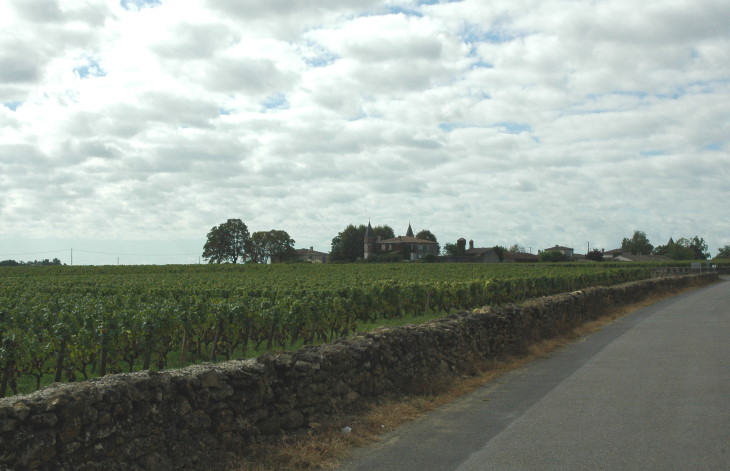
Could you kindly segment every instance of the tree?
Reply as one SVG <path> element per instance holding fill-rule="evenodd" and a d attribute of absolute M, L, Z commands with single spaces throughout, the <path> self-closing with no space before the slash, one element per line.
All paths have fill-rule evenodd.
<path fill-rule="evenodd" d="M 273 230 L 267 231 L 259 231 L 252 234 L 251 239 L 251 243 L 250 260 L 255 263 L 261 263 L 265 264 L 269 262 L 274 263 L 286 262 L 294 258 L 295 254 L 295 242 L 285 230 Z"/>
<path fill-rule="evenodd" d="M 669 241 L 665 246 L 660 246 L 655 249 L 654 254 L 663 255 L 675 260 L 706 260 L 709 256 L 708 248 L 703 238 L 695 235 L 692 239 L 684 238 L 680 238 L 675 243 L 671 237 Z"/>
<path fill-rule="evenodd" d="M 725 246 L 719 249 L 718 253 L 715 258 L 718 259 L 730 259 L 730 245 L 725 245 Z"/>
<path fill-rule="evenodd" d="M 695 255 L 695 259 L 700 260 L 707 260 L 710 256 L 707 244 L 705 243 L 704 239 L 698 236 L 694 236 L 693 238 L 688 241 L 688 247 L 693 251 Z"/>
<path fill-rule="evenodd" d="M 499 261 L 502 262 L 504 261 L 504 255 L 507 251 L 508 250 L 504 247 L 498 245 L 493 247 L 493 250 L 497 253 Z"/>
<path fill-rule="evenodd" d="M 226 222 L 212 228 L 207 235 L 207 240 L 204 247 L 203 258 L 210 263 L 232 263 L 245 262 L 250 251 L 251 242 L 249 232 L 247 226 L 239 219 L 228 219 Z"/>
<path fill-rule="evenodd" d="M 426 240 L 434 242 L 438 242 L 436 237 L 431 231 L 426 229 L 423 229 L 417 233 L 415 237 L 418 239 Z"/>
<path fill-rule="evenodd" d="M 395 238 L 395 234 L 392 228 L 386 224 L 382 226 L 377 226 L 373 227 L 373 233 L 382 240 L 392 239 Z M 364 237 L 365 232 L 364 230 L 363 237 Z"/>
<path fill-rule="evenodd" d="M 426 240 L 438 243 L 438 241 L 436 237 L 430 230 L 426 229 L 423 229 L 417 233 L 415 237 L 418 239 Z M 440 248 L 437 248 L 437 253 L 439 249 Z"/>
<path fill-rule="evenodd" d="M 603 253 L 602 251 L 597 249 L 593 249 L 587 254 L 586 255 L 586 259 L 599 262 L 603 261 Z"/>
<path fill-rule="evenodd" d="M 544 251 L 540 252 L 539 257 L 540 262 L 562 262 L 567 260 L 566 256 L 562 252 L 555 250 Z"/>
<path fill-rule="evenodd" d="M 330 256 L 332 261 L 342 261 L 353 262 L 364 257 L 364 239 L 367 228 L 363 225 L 356 227 L 350 224 L 332 240 Z"/>
<path fill-rule="evenodd" d="M 445 243 L 443 247 L 443 251 L 444 255 L 452 256 L 456 256 L 457 252 L 457 248 L 456 244 L 455 244 L 448 242 L 446 243 Z"/>
<path fill-rule="evenodd" d="M 511 245 L 508 249 L 509 252 L 522 253 L 524 253 L 526 251 L 524 246 L 521 245 L 517 243 Z"/>
<path fill-rule="evenodd" d="M 625 238 L 622 241 L 621 249 L 626 252 L 630 252 L 631 254 L 646 255 L 650 255 L 654 248 L 643 231 L 635 230 L 631 239 Z"/>

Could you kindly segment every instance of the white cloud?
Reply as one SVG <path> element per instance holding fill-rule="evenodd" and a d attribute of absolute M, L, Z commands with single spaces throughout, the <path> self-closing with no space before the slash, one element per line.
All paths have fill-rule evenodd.
<path fill-rule="evenodd" d="M 97 239 L 202 240 L 210 227 L 230 217 L 241 217 L 253 230 L 282 228 L 302 245 L 327 251 L 331 239 L 349 223 L 391 224 L 397 231 L 408 222 L 433 231 L 442 242 L 464 237 L 483 245 L 520 243 L 535 250 L 556 244 L 613 248 L 635 229 L 645 230 L 655 245 L 671 237 L 702 235 L 712 248 L 730 243 L 730 225 L 722 216 L 728 192 L 730 122 L 724 104 L 730 101 L 730 34 L 723 20 L 730 14 L 728 2 L 713 0 L 640 5 L 624 0 L 598 2 L 469 0 L 420 5 L 417 1 L 329 1 L 312 4 L 265 0 L 238 2 L 207 0 L 98 2 L 90 0 L 13 0 L 0 6 L 0 239 L 91 237 Z"/>

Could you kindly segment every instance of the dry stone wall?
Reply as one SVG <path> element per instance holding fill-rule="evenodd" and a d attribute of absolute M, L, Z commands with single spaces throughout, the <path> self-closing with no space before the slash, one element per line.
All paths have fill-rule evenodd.
<path fill-rule="evenodd" d="M 462 312 L 428 324 L 375 331 L 325 345 L 249 360 L 194 366 L 171 371 L 113 375 L 83 383 L 57 384 L 32 394 L 0 400 L 0 470 L 182 470 L 213 469 L 260 438 L 306 427 L 383 397 L 424 390 L 462 374 L 471 373 L 480 362 L 508 354 L 520 353 L 532 342 L 555 335 L 601 315 L 612 306 L 636 302 L 652 294 L 717 280 L 717 274 L 657 279 L 542 298 L 520 305 L 505 305 L 471 313 Z"/>

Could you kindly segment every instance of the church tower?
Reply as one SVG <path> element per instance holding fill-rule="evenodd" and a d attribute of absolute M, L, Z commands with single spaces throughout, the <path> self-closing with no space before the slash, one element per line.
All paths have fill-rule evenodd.
<path fill-rule="evenodd" d="M 375 246 L 377 241 L 377 237 L 374 232 L 371 225 L 369 220 L 364 239 L 364 259 L 366 260 L 375 254 Z"/>
<path fill-rule="evenodd" d="M 406 235 L 408 237 L 414 237 L 414 235 L 410 222 L 409 223 Z"/>

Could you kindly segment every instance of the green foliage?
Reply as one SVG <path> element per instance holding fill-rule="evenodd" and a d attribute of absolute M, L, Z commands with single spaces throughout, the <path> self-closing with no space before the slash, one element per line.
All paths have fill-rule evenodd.
<path fill-rule="evenodd" d="M 724 247 L 720 248 L 715 258 L 718 259 L 730 259 L 730 245 L 725 245 Z"/>
<path fill-rule="evenodd" d="M 587 254 L 586 255 L 586 259 L 599 262 L 603 261 L 603 252 L 597 249 L 593 249 Z"/>
<path fill-rule="evenodd" d="M 542 251 L 539 255 L 539 262 L 562 262 L 567 261 L 567 257 L 561 252 L 554 250 L 548 251 Z"/>
<path fill-rule="evenodd" d="M 286 231 L 280 230 L 271 230 L 269 231 L 260 231 L 252 234 L 251 239 L 250 260 L 255 263 L 261 263 L 265 264 L 269 262 L 275 263 L 288 262 L 296 257 L 295 242 Z"/>
<path fill-rule="evenodd" d="M 431 231 L 426 229 L 423 229 L 414 236 L 418 239 L 426 240 L 434 242 L 438 242 L 437 238 L 436 237 Z"/>
<path fill-rule="evenodd" d="M 353 262 L 364 257 L 364 239 L 367 228 L 363 225 L 356 227 L 350 224 L 332 240 L 330 257 L 332 261 Z"/>
<path fill-rule="evenodd" d="M 383 240 L 391 239 L 396 237 L 394 231 L 391 227 L 387 225 L 377 226 L 373 227 L 373 231 L 376 237 L 380 237 Z M 363 238 L 365 232 L 363 230 Z"/>
<path fill-rule="evenodd" d="M 663 255 L 675 260 L 707 260 L 709 257 L 708 247 L 703 238 L 695 236 L 692 238 L 680 238 L 675 242 L 670 238 L 669 242 L 664 246 L 658 246 L 653 252 L 658 255 Z"/>
<path fill-rule="evenodd" d="M 452 243 L 446 242 L 448 243 L 445 243 L 442 250 L 444 254 L 445 255 L 452 256 L 456 256 L 457 254 L 457 245 Z"/>
<path fill-rule="evenodd" d="M 249 232 L 247 226 L 239 219 L 228 219 L 226 222 L 212 228 L 207 235 L 207 239 L 202 256 L 206 260 L 210 263 L 232 263 L 245 262 L 250 254 L 250 246 L 251 242 Z"/>
<path fill-rule="evenodd" d="M 423 263 L 433 263 L 437 261 L 437 259 L 436 255 L 432 253 L 427 253 L 429 254 L 424 255 L 422 259 L 420 261 Z"/>
<path fill-rule="evenodd" d="M 505 247 L 501 246 L 498 245 L 493 248 L 496 253 L 497 253 L 499 261 L 503 263 L 505 252 L 506 254 L 507 250 Z"/>
<path fill-rule="evenodd" d="M 631 239 L 625 238 L 622 241 L 621 249 L 626 252 L 630 252 L 631 254 L 646 255 L 650 255 L 654 247 L 649 241 L 645 233 L 637 230 L 634 233 Z"/>
<path fill-rule="evenodd" d="M 517 243 L 516 243 L 512 245 L 508 248 L 509 253 L 510 252 L 521 253 L 525 253 L 526 251 L 525 247 Z"/>
<path fill-rule="evenodd" d="M 395 263 L 391 264 L 308 264 L 81 267 L 56 266 L 27 268 L 0 267 L 0 391 L 18 392 L 23 382 L 31 384 L 26 392 L 49 382 L 78 380 L 106 374 L 143 369 L 164 369 L 193 363 L 245 357 L 263 349 L 276 349 L 327 341 L 352 333 L 363 323 L 408 316 L 449 312 L 579 289 L 596 284 L 610 284 L 650 277 L 648 267 L 618 267 L 608 264 L 581 266 L 568 265 L 464 264 Z"/>
<path fill-rule="evenodd" d="M 47 266 L 62 265 L 62 263 L 57 257 L 52 260 L 47 259 L 41 260 L 37 260 L 25 262 L 19 262 L 15 260 L 8 260 L 0 261 L 0 266 Z"/>

